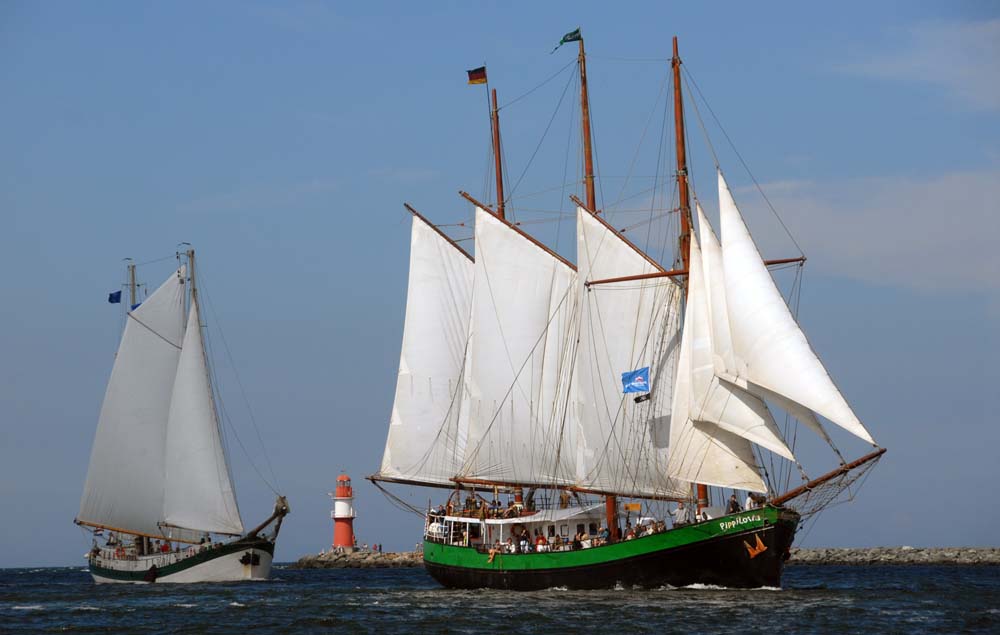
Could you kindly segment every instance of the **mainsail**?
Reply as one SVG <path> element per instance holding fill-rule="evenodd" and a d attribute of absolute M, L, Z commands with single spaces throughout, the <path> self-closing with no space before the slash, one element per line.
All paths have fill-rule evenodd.
<path fill-rule="evenodd" d="M 461 476 L 467 479 L 524 484 L 575 485 L 575 432 L 569 407 L 576 333 L 577 274 L 573 266 L 533 241 L 520 230 L 487 211 L 477 208 L 475 231 L 476 255 L 470 341 L 465 370 L 465 388 L 461 416 L 468 424 L 469 441 Z"/>
<path fill-rule="evenodd" d="M 78 521 L 156 535 L 161 533 L 156 523 L 162 519 L 164 495 L 164 469 L 167 420 L 184 332 L 184 279 L 187 271 L 182 266 L 137 308 L 129 313 L 102 406 L 78 516 Z"/>
<path fill-rule="evenodd" d="M 577 211 L 577 252 L 580 283 L 580 330 L 576 364 L 575 396 L 580 427 L 578 469 L 579 484 L 587 489 L 640 496 L 684 497 L 689 490 L 688 483 L 678 483 L 667 475 L 664 449 L 669 433 L 669 420 L 679 339 L 681 286 L 668 277 L 629 283 L 585 287 L 585 282 L 662 271 L 660 267 L 625 240 L 597 216 L 579 207 Z M 650 399 L 636 404 L 632 395 L 623 395 L 621 373 L 646 367 L 650 368 Z"/>
<path fill-rule="evenodd" d="M 227 534 L 242 534 L 243 527 L 222 443 L 205 354 L 200 322 L 198 302 L 196 295 L 192 300 L 182 349 L 174 383 L 167 426 L 163 518 L 166 525 L 187 529 Z"/>
<path fill-rule="evenodd" d="M 414 214 L 411 232 L 410 265 L 404 330 L 397 382 L 387 441 L 378 477 L 385 480 L 399 480 L 424 484 L 451 485 L 464 460 L 466 431 L 459 428 L 462 376 L 467 351 L 473 282 L 473 263 L 471 257 L 456 246 L 423 218 Z"/>
<path fill-rule="evenodd" d="M 80 523 L 148 535 L 193 540 L 203 532 L 238 534 L 244 532 L 221 438 L 203 342 L 196 295 L 192 295 L 190 311 L 186 326 L 184 318 L 186 267 L 182 266 L 137 308 L 129 313 L 101 411 L 78 517 Z"/>

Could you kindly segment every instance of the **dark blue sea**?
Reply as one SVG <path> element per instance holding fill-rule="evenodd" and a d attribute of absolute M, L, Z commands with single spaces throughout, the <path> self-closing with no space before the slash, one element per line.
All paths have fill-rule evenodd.
<path fill-rule="evenodd" d="M 94 585 L 84 568 L 0 569 L 0 632 L 5 633 L 297 633 L 415 633 L 423 635 L 458 633 L 626 633 L 865 633 L 1000 633 L 1000 567 L 840 567 L 799 565 L 786 569 L 782 590 L 737 590 L 702 588 L 573 592 L 555 589 L 542 592 L 452 591 L 441 588 L 421 569 L 342 570 L 295 570 L 277 566 L 270 582 L 205 585 Z"/>

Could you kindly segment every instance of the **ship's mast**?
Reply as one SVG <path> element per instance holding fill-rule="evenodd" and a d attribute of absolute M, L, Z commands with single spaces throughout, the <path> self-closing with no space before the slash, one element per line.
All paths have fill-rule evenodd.
<path fill-rule="evenodd" d="M 500 138 L 499 120 L 496 89 L 491 89 L 492 105 L 491 118 L 493 141 L 493 146 L 495 161 L 497 198 L 497 216 L 504 220 L 505 217 L 505 210 L 503 180 L 502 160 Z"/>
<path fill-rule="evenodd" d="M 581 130 L 583 143 L 584 163 L 584 181 L 587 205 L 590 210 L 597 212 L 594 176 L 588 90 L 587 85 L 586 62 L 584 40 L 580 36 L 579 43 L 578 63 L 580 74 L 581 98 Z M 606 495 L 605 500 L 607 525 L 611 540 L 616 541 L 620 539 L 618 520 L 618 508 L 617 497 L 613 495 Z"/>
<path fill-rule="evenodd" d="M 136 267 L 135 263 L 129 258 L 129 263 L 127 266 L 128 274 L 129 296 L 129 302 L 128 309 L 130 312 L 137 303 Z"/>
<path fill-rule="evenodd" d="M 680 60 L 678 50 L 677 36 L 673 36 L 673 56 L 671 64 L 673 72 L 677 174 L 679 197 L 680 227 L 679 248 L 683 269 L 689 269 L 690 253 L 690 244 L 692 221 L 688 186 L 685 139 L 683 104 L 681 88 Z"/>
<path fill-rule="evenodd" d="M 673 36 L 673 56 L 671 62 L 673 75 L 677 172 L 677 180 L 679 195 L 680 229 L 679 242 L 679 250 L 683 270 L 689 270 L 690 258 L 691 233 L 693 224 L 692 220 L 689 194 L 685 139 L 684 119 L 680 69 L 681 63 L 678 50 L 678 38 Z M 696 483 L 697 512 L 708 506 L 708 489 L 705 484 Z"/>
<path fill-rule="evenodd" d="M 188 264 L 188 272 L 190 284 L 190 303 L 193 304 L 197 301 L 197 291 L 195 273 L 195 254 L 194 249 L 188 249 L 186 253 Z"/>
<path fill-rule="evenodd" d="M 594 181 L 594 175 L 589 107 L 589 99 L 587 85 L 586 65 L 584 41 L 581 36 L 579 43 L 578 63 L 580 72 L 581 92 L 581 115 L 584 161 L 584 181 L 587 205 L 590 210 L 597 211 Z"/>

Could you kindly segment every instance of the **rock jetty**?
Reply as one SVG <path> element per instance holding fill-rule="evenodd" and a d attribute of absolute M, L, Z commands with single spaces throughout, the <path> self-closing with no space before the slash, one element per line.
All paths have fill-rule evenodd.
<path fill-rule="evenodd" d="M 331 551 L 314 555 L 303 556 L 291 567 L 299 569 L 330 568 L 393 568 L 418 567 L 423 565 L 423 555 L 421 551 L 405 552 L 376 552 L 360 550 L 348 553 Z"/>
<path fill-rule="evenodd" d="M 854 548 L 793 548 L 787 565 L 831 565 L 848 566 L 871 565 L 923 565 L 1000 566 L 1000 548 L 992 547 L 919 548 L 904 546 L 898 547 Z M 323 568 L 397 568 L 422 566 L 422 555 L 421 551 L 405 552 L 379 553 L 368 551 L 358 551 L 351 553 L 338 553 L 332 552 L 303 556 L 291 567 L 300 569 Z"/>
<path fill-rule="evenodd" d="M 789 565 L 803 564 L 818 565 L 956 565 L 966 566 L 975 565 L 1000 565 L 1000 548 L 993 547 L 918 548 L 906 546 L 896 547 L 853 548 L 792 548 Z"/>

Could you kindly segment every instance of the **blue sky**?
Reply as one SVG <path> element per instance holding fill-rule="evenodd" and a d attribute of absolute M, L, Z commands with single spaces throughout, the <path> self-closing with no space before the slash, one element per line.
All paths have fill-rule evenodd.
<path fill-rule="evenodd" d="M 674 33 L 687 69 L 808 258 L 800 315 L 810 338 L 857 412 L 889 452 L 853 504 L 830 509 L 802 538 L 802 545 L 995 545 L 1000 514 L 990 491 L 997 478 L 1000 291 L 1000 82 L 1000 11 L 991 2 L 779 3 L 633 3 L 614 8 L 598 2 L 550 3 L 47 3 L 11 2 L 0 4 L 0 258 L 5 270 L 0 317 L 0 501 L 5 513 L 0 566 L 78 563 L 89 542 L 73 524 L 98 413 L 121 327 L 121 315 L 104 297 L 122 281 L 124 256 L 144 262 L 172 255 L 181 240 L 197 246 L 212 328 L 222 325 L 280 485 L 293 504 L 276 556 L 284 561 L 327 546 L 332 532 L 327 495 L 341 469 L 355 478 L 360 540 L 402 550 L 418 541 L 422 521 L 397 510 L 361 478 L 378 467 L 391 404 L 403 319 L 408 241 L 407 201 L 439 223 L 459 223 L 471 215 L 456 190 L 487 198 L 489 137 L 484 91 L 465 84 L 464 70 L 484 63 L 504 105 L 556 75 L 528 97 L 501 109 L 509 190 L 540 147 L 511 203 L 518 221 L 553 220 L 576 185 L 535 198 L 526 195 L 578 178 L 573 85 L 553 116 L 571 74 L 572 48 L 548 54 L 562 34 L 580 25 L 586 40 L 602 205 L 616 224 L 630 224 L 656 165 L 666 63 Z M 703 108 L 710 137 L 767 257 L 798 255 Z M 249 524 L 270 510 L 271 496 L 239 449 L 232 454 L 241 507 Z M 711 157 L 689 112 L 693 180 L 711 215 L 715 199 Z M 224 356 L 217 363 L 235 426 L 257 464 L 263 457 Z M 546 222 L 524 227 L 571 257 L 571 223 Z M 140 267 L 140 278 L 154 287 L 169 273 L 169 260 Z M 422 506 L 429 492 L 400 489 L 403 498 Z"/>

